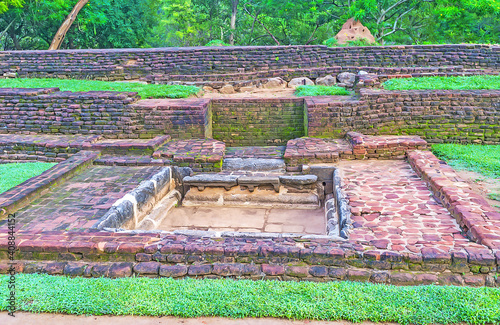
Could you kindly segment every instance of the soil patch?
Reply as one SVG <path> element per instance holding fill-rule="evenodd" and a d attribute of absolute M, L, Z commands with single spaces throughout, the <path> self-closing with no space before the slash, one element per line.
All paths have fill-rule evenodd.
<path fill-rule="evenodd" d="M 500 213 L 500 201 L 491 199 L 490 195 L 496 194 L 500 199 L 500 178 L 489 178 L 480 174 L 476 172 L 464 170 L 456 170 L 457 174 L 467 182 L 475 192 L 479 194 L 485 198 L 491 206 L 493 206 Z"/>

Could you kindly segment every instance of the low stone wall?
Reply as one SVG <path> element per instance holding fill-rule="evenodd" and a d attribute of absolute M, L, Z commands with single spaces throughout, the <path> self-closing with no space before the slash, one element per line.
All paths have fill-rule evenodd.
<path fill-rule="evenodd" d="M 500 213 L 495 210 L 482 196 L 474 192 L 468 183 L 462 180 L 454 170 L 449 166 L 444 164 L 429 151 L 413 151 L 408 153 L 408 160 L 412 167 L 423 180 L 427 182 L 430 188 L 457 221 L 468 238 L 492 249 L 500 251 L 500 228 L 498 224 L 500 220 Z"/>
<path fill-rule="evenodd" d="M 119 80 L 146 77 L 153 79 L 159 74 L 161 81 L 176 80 L 179 75 L 208 75 L 238 73 L 269 72 L 265 77 L 284 75 L 278 70 L 289 69 L 288 73 L 293 75 L 292 69 L 304 69 L 306 74 L 308 69 L 323 67 L 348 66 L 391 67 L 426 66 L 463 66 L 467 68 L 477 68 L 500 69 L 500 47 L 492 45 L 459 44 L 455 45 L 378 46 L 374 47 L 344 47 L 330 48 L 319 45 L 291 46 L 227 47 L 158 48 L 154 49 L 115 49 L 40 51 L 7 51 L 1 53 L 0 73 L 13 72 L 22 77 L 56 77 Z"/>
<path fill-rule="evenodd" d="M 399 134 L 418 135 L 424 138 L 429 142 L 450 142 L 495 144 L 500 143 L 500 90 L 426 90 L 392 91 L 362 89 L 359 101 L 353 98 L 346 100 L 329 100 L 311 97 L 306 99 L 306 106 L 309 121 L 308 132 L 309 136 L 318 137 L 342 137 L 346 131 L 354 131 L 366 134 Z"/>
<path fill-rule="evenodd" d="M 123 135 L 123 137 L 133 137 L 135 124 L 137 124 L 137 115 L 131 110 L 129 105 L 139 99 L 137 93 L 96 91 L 92 92 L 60 92 L 58 88 L 36 89 L 14 88 L 1 88 L 0 93 L 0 132 L 5 133 L 23 132 L 28 133 L 77 134 Z"/>
<path fill-rule="evenodd" d="M 145 100 L 137 102 L 140 98 L 137 93 L 96 91 L 90 92 L 60 92 L 58 88 L 36 89 L 14 88 L 0 88 L 0 133 L 34 133 L 79 135 L 101 135 L 107 138 L 153 138 L 158 135 L 170 134 L 176 138 L 193 138 L 210 136 L 211 128 L 209 109 L 210 100 L 202 100 L 190 99 L 186 101 L 180 100 L 169 101 Z"/>
<path fill-rule="evenodd" d="M 392 251 L 377 250 L 357 243 L 328 241 L 324 239 L 302 239 L 298 243 L 294 239 L 285 237 L 273 239 L 265 238 L 200 238 L 182 235 L 130 234 L 95 232 L 90 235 L 76 234 L 69 232 L 57 234 L 53 232 L 46 235 L 18 234 L 18 249 L 15 253 L 17 272 L 34 273 L 34 272 L 92 277 L 125 277 L 133 275 L 155 277 L 237 278 L 324 281 L 346 280 L 401 285 L 433 284 L 446 285 L 462 285 L 500 287 L 500 278 L 495 277 L 500 261 L 500 250 L 495 253 L 487 249 L 472 249 L 450 253 L 433 248 L 423 248 L 420 253 L 403 253 Z M 7 238 L 0 238 L 0 273 L 7 273 Z"/>
<path fill-rule="evenodd" d="M 139 117 L 136 127 L 136 131 L 142 137 L 151 137 L 160 134 L 168 134 L 174 138 L 179 139 L 199 138 L 212 137 L 211 104 L 210 99 L 181 99 L 173 100 L 163 99 L 159 100 L 153 99 L 142 100 L 130 106 L 134 110 Z"/>
<path fill-rule="evenodd" d="M 253 146 L 284 145 L 288 140 L 304 136 L 304 100 L 301 98 L 289 98 L 285 99 L 246 99 L 242 100 L 234 99 L 216 99 L 212 100 L 212 113 L 213 125 L 212 130 L 213 138 L 225 142 L 227 146 Z"/>

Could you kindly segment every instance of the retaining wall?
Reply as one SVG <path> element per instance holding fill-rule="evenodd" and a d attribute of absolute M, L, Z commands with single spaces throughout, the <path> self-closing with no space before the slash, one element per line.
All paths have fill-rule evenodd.
<path fill-rule="evenodd" d="M 305 69 L 303 73 L 308 74 L 307 70 L 323 67 L 350 66 L 393 67 L 432 66 L 462 66 L 468 68 L 484 68 L 498 70 L 500 66 L 500 46 L 464 44 L 458 45 L 377 46 L 373 47 L 345 47 L 329 48 L 323 45 L 239 47 L 202 47 L 180 48 L 76 50 L 42 51 L 7 51 L 0 53 L 0 76 L 7 72 L 15 72 L 22 77 L 49 77 L 86 78 L 112 80 L 131 79 L 145 77 L 155 80 L 155 75 L 170 75 L 174 81 L 180 75 L 244 74 L 257 72 L 264 73 L 261 77 L 268 77 L 290 73 L 295 69 Z M 160 78 L 163 83 L 169 78 Z M 243 76 L 239 79 L 249 79 Z"/>
<path fill-rule="evenodd" d="M 361 91 L 360 100 L 328 101 L 309 97 L 306 101 L 309 124 L 309 136 L 316 137 L 337 137 L 348 131 L 354 131 L 366 134 L 405 134 L 421 136 L 430 142 L 460 142 L 465 143 L 476 142 L 488 144 L 500 143 L 500 90 L 422 90 L 400 91 L 382 91 L 365 89 Z"/>
<path fill-rule="evenodd" d="M 218 99 L 212 100 L 212 112 L 213 126 L 212 130 L 213 138 L 225 142 L 227 146 L 252 146 L 285 145 L 288 140 L 304 136 L 305 135 L 304 124 L 304 100 L 301 98 L 289 98 L 285 99 L 247 99 L 243 100 L 233 99 Z"/>
<path fill-rule="evenodd" d="M 320 281 L 332 281 L 345 280 L 404 285 L 427 284 L 483 286 L 500 287 L 500 278 L 496 276 L 500 260 L 500 250 L 495 253 L 487 249 L 470 249 L 449 253 L 436 248 L 426 247 L 418 253 L 406 253 L 373 249 L 356 243 L 328 241 L 324 239 L 313 239 L 297 242 L 292 238 L 259 239 L 235 238 L 199 238 L 181 235 L 135 234 L 96 232 L 91 234 L 64 232 L 46 234 L 18 234 L 18 248 L 15 252 L 16 272 L 60 274 L 91 277 L 126 277 L 134 275 L 153 277 L 239 278 Z M 0 239 L 0 274 L 8 272 L 7 249 L 7 236 Z"/>
<path fill-rule="evenodd" d="M 216 99 L 148 100 L 138 101 L 137 93 L 101 92 L 86 92 L 80 93 L 58 92 L 56 88 L 46 89 L 0 89 L 0 133 L 25 133 L 102 135 L 108 138 L 152 138 L 158 135 L 168 134 L 177 139 L 194 138 L 214 138 L 225 142 L 230 146 L 261 145 L 282 145 L 288 140 L 306 135 L 312 137 L 335 138 L 343 137 L 349 130 L 367 134 L 399 134 L 418 135 L 430 142 L 450 142 L 495 144 L 500 142 L 500 90 L 428 90 L 390 91 L 362 89 L 359 97 L 321 97 L 266 99 Z"/>

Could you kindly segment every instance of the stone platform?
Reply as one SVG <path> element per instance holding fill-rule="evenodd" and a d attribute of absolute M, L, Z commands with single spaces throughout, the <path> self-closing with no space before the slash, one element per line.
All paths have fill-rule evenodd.
<path fill-rule="evenodd" d="M 399 136 L 369 136 L 350 132 L 345 139 L 302 138 L 290 140 L 285 147 L 255 147 L 227 148 L 223 142 L 209 139 L 175 140 L 165 137 L 150 139 L 109 140 L 94 136 L 45 136 L 19 135 L 1 138 L 2 149 L 17 150 L 15 154 L 7 153 L 5 161 L 42 160 L 54 153 L 62 162 L 40 175 L 0 195 L 1 214 L 16 213 L 16 256 L 18 272 L 117 277 L 136 275 L 144 276 L 261 278 L 311 281 L 348 280 L 398 284 L 450 284 L 480 286 L 500 286 L 500 280 L 494 276 L 500 268 L 500 215 L 455 174 L 453 170 L 426 150 L 426 142 L 417 137 Z M 239 210 L 225 211 L 225 223 L 212 228 L 216 230 L 233 229 L 231 235 L 216 237 L 186 231 L 179 223 L 155 230 L 105 231 L 92 228 L 96 221 L 143 180 L 148 179 L 164 165 L 191 166 L 194 171 L 221 171 L 223 159 L 285 159 L 288 170 L 298 174 L 317 164 L 337 168 L 348 209 L 345 213 L 351 214 L 352 227 L 347 239 L 332 238 L 319 233 L 303 213 L 282 210 L 269 213 L 268 219 L 253 218 Z M 6 273 L 8 240 L 6 220 L 0 223 L 0 272 Z M 183 215 L 200 219 L 200 230 L 203 216 L 219 217 L 217 211 L 204 213 L 200 207 L 197 211 L 184 210 Z M 238 234 L 244 224 L 257 231 L 251 236 Z M 303 227 L 300 238 L 290 233 L 293 225 Z M 278 220 L 292 220 L 296 223 L 281 224 Z M 280 234 L 270 235 L 271 228 Z"/>

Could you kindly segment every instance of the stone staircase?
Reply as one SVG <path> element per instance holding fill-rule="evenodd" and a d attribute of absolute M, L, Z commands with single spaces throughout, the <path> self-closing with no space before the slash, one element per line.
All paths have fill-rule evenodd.
<path fill-rule="evenodd" d="M 185 189 L 185 194 L 182 206 L 215 206 L 238 207 L 270 208 L 316 209 L 320 207 L 324 191 L 321 184 L 317 182 L 318 178 L 314 175 L 294 175 L 282 173 L 263 173 L 241 172 L 225 173 L 198 174 L 184 177 L 183 182 Z"/>

